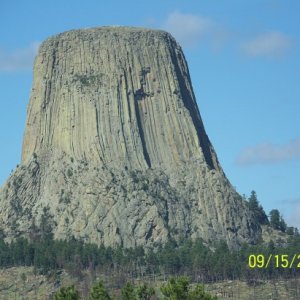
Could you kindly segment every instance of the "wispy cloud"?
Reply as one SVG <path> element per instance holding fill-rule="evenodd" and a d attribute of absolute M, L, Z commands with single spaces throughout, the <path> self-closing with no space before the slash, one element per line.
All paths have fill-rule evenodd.
<path fill-rule="evenodd" d="M 28 46 L 24 48 L 17 49 L 11 52 L 6 52 L 2 49 L 0 47 L 0 71 L 3 72 L 12 72 L 17 71 L 28 70 L 32 68 L 34 58 L 38 50 L 40 43 L 35 41 L 36 42 L 33 42 Z"/>
<path fill-rule="evenodd" d="M 300 158 L 300 139 L 294 139 L 283 145 L 275 145 L 271 143 L 267 143 L 261 144 L 251 147 L 245 149 L 241 152 L 236 161 L 238 165 L 248 165 L 259 164 L 276 163 Z"/>
<path fill-rule="evenodd" d="M 200 39 L 214 27 L 214 22 L 209 18 L 202 17 L 194 14 L 185 14 L 178 11 L 174 11 L 168 15 L 165 21 L 161 27 L 169 32 L 179 41 L 182 46 L 190 48 L 196 46 Z"/>
<path fill-rule="evenodd" d="M 280 32 L 274 31 L 262 34 L 261 34 L 252 39 L 241 44 L 241 48 L 244 53 L 250 56 L 258 56 L 277 57 L 282 55 L 286 53 L 292 45 L 292 40 L 287 36 Z"/>

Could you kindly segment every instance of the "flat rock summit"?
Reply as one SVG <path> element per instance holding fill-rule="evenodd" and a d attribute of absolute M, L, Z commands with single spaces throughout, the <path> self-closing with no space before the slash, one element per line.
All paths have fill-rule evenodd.
<path fill-rule="evenodd" d="M 260 226 L 254 220 L 245 202 L 232 186 L 224 174 L 204 128 L 193 91 L 186 60 L 181 48 L 172 36 L 165 31 L 123 27 L 100 27 L 98 28 L 68 31 L 49 38 L 42 43 L 35 61 L 33 84 L 28 108 L 21 163 L 8 179 L 0 191 L 0 231 L 7 241 L 19 236 L 31 237 L 51 229 L 56 239 L 74 238 L 107 246 L 120 245 L 124 247 L 153 246 L 167 242 L 171 238 L 178 239 L 182 237 L 201 238 L 208 243 L 224 239 L 230 247 L 236 247 L 243 242 L 256 243 L 261 235 Z"/>

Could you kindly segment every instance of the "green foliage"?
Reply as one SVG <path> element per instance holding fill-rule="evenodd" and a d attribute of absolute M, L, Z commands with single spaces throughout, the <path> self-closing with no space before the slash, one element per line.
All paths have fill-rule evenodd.
<path fill-rule="evenodd" d="M 252 190 L 251 195 L 248 200 L 250 201 L 248 202 L 250 210 L 252 211 L 257 222 L 263 225 L 265 225 L 269 224 L 269 221 L 267 216 L 263 208 L 259 203 L 258 198 L 257 200 L 257 195 L 255 191 L 253 191 Z"/>
<path fill-rule="evenodd" d="M 25 273 L 22 273 L 21 275 L 21 279 L 24 283 L 27 279 L 27 277 Z"/>
<path fill-rule="evenodd" d="M 136 300 L 137 298 L 136 292 L 134 288 L 133 284 L 132 284 L 128 282 L 121 290 L 121 299 L 124 300 Z"/>
<path fill-rule="evenodd" d="M 130 175 L 134 183 L 138 183 L 139 181 L 139 172 L 137 171 L 130 171 Z"/>
<path fill-rule="evenodd" d="M 150 300 L 152 296 L 156 295 L 155 294 L 155 292 L 154 288 L 150 287 L 146 284 L 144 283 L 143 285 L 139 286 L 136 290 L 137 295 L 139 300 Z"/>
<path fill-rule="evenodd" d="M 60 203 L 69 204 L 71 201 L 71 192 L 65 192 L 64 189 L 61 189 L 61 191 L 59 201 Z"/>
<path fill-rule="evenodd" d="M 204 286 L 198 284 L 193 288 L 189 282 L 188 278 L 184 276 L 176 278 L 178 279 L 173 278 L 169 279 L 168 283 L 161 286 L 161 291 L 163 295 L 163 298 L 159 298 L 155 297 L 155 290 L 145 284 L 137 287 L 130 283 L 126 283 L 121 290 L 121 300 L 149 300 L 154 299 L 177 300 L 216 300 L 217 298 L 210 295 L 204 290 Z M 105 288 L 102 281 L 95 284 L 92 288 L 89 295 L 88 300 L 113 300 L 109 294 Z M 75 300 L 80 299 L 79 293 L 73 285 L 68 287 L 63 287 L 55 293 L 54 298 L 56 300 L 61 300 L 65 299 L 70 300 Z"/>
<path fill-rule="evenodd" d="M 74 76 L 74 80 L 80 82 L 82 86 L 89 86 L 93 85 L 99 81 L 101 80 L 101 75 L 78 75 L 78 74 Z"/>
<path fill-rule="evenodd" d="M 79 292 L 75 289 L 74 285 L 67 287 L 62 287 L 59 291 L 55 293 L 54 298 L 56 300 L 80 300 Z"/>
<path fill-rule="evenodd" d="M 293 227 L 287 227 L 286 232 L 288 235 L 297 235 L 297 228 Z"/>
<path fill-rule="evenodd" d="M 295 268 L 276 269 L 273 263 L 268 268 L 254 269 L 249 269 L 248 264 L 249 255 L 263 254 L 267 259 L 270 254 L 274 255 L 283 253 L 293 257 L 294 253 L 299 253 L 300 245 L 300 236 L 295 234 L 289 236 L 288 243 L 285 247 L 279 246 L 272 241 L 267 245 L 262 244 L 253 246 L 244 244 L 239 251 L 231 251 L 224 242 L 215 243 L 213 251 L 205 245 L 200 239 L 193 241 L 186 239 L 177 242 L 172 240 L 164 246 L 156 249 L 149 249 L 146 253 L 142 247 L 127 249 L 119 247 L 113 248 L 84 243 L 73 238 L 67 241 L 53 240 L 52 234 L 47 234 L 48 229 L 47 221 L 42 230 L 33 224 L 30 234 L 32 241 L 22 238 L 18 238 L 10 243 L 4 242 L 5 235 L 1 233 L 0 242 L 0 267 L 33 266 L 37 273 L 48 274 L 51 270 L 64 269 L 74 276 L 81 276 L 82 271 L 87 269 L 94 270 L 108 274 L 129 275 L 133 278 L 141 278 L 141 276 L 166 274 L 171 277 L 180 274 L 186 274 L 193 280 L 200 279 L 206 281 L 217 280 L 232 280 L 238 278 L 242 280 L 247 280 L 253 276 L 257 279 L 285 277 L 297 275 L 299 271 Z M 148 299 L 152 289 L 142 286 L 132 292 L 137 299 Z M 124 296 L 130 292 L 130 283 L 124 291 Z M 49 210 L 45 209 L 45 220 L 47 220 Z M 184 281 L 181 280 L 181 287 L 184 291 Z M 41 235 L 41 231 L 46 232 Z"/>
<path fill-rule="evenodd" d="M 88 300 L 110 300 L 112 299 L 109 294 L 107 290 L 106 290 L 102 281 L 100 281 L 93 286 L 89 296 Z"/>
<path fill-rule="evenodd" d="M 17 216 L 21 214 L 23 210 L 21 201 L 19 197 L 17 196 L 16 196 L 10 200 L 10 204 L 12 208 L 13 208 L 16 213 Z"/>
<path fill-rule="evenodd" d="M 173 300 L 213 300 L 218 298 L 212 296 L 204 291 L 204 287 L 202 285 L 198 285 L 193 289 L 191 288 L 188 277 L 183 276 L 178 278 L 177 279 L 173 278 L 170 279 L 167 284 L 166 284 L 161 287 L 161 291 L 164 296 L 163 300 L 164 299 Z"/>
<path fill-rule="evenodd" d="M 164 296 L 164 299 L 177 300 L 184 300 L 188 299 L 188 294 L 189 281 L 187 277 L 179 277 L 178 279 L 172 278 L 169 280 L 167 284 L 161 286 L 161 291 Z"/>
<path fill-rule="evenodd" d="M 213 296 L 205 292 L 203 285 L 199 285 L 199 283 L 193 290 L 189 292 L 188 299 L 189 300 L 217 300 L 217 297 L 215 296 Z"/>
<path fill-rule="evenodd" d="M 50 212 L 50 208 L 48 206 L 43 208 L 43 213 L 41 217 L 40 227 L 40 231 L 41 239 L 48 240 L 52 240 L 53 236 L 52 229 L 53 231 L 53 217 Z"/>
<path fill-rule="evenodd" d="M 73 176 L 73 172 L 71 168 L 70 167 L 67 171 L 67 175 L 68 177 L 72 177 Z"/>
<path fill-rule="evenodd" d="M 17 177 L 13 180 L 13 185 L 15 189 L 16 192 L 20 187 L 23 180 L 22 181 L 22 177 L 19 176 Z"/>
<path fill-rule="evenodd" d="M 287 226 L 283 218 L 280 214 L 279 210 L 275 209 L 274 209 L 270 211 L 270 226 L 277 230 L 279 230 L 283 232 L 285 232 L 287 228 Z"/>

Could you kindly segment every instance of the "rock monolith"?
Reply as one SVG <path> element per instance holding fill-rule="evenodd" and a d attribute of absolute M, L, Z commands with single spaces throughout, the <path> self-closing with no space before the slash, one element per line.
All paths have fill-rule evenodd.
<path fill-rule="evenodd" d="M 259 226 L 254 220 L 245 202 L 232 186 L 224 174 L 204 128 L 193 91 L 186 60 L 181 48 L 172 36 L 165 31 L 123 27 L 101 27 L 93 29 L 73 30 L 48 38 L 40 47 L 34 66 L 34 78 L 29 104 L 23 144 L 21 164 L 8 179 L 0 192 L 0 228 L 8 241 L 18 236 L 30 237 L 34 234 L 42 234 L 41 222 L 46 220 L 56 239 L 67 239 L 71 237 L 108 246 L 120 245 L 124 247 L 153 246 L 182 237 L 201 238 L 208 243 L 224 239 L 230 247 L 237 247 L 243 242 L 255 243 L 259 239 L 261 231 Z"/>

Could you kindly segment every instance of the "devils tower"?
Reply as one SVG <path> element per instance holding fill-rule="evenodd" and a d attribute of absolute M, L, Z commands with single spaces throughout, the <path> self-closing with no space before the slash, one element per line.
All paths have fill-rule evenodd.
<path fill-rule="evenodd" d="M 21 164 L 8 179 L 0 191 L 0 229 L 7 241 L 19 236 L 31 237 L 33 228 L 41 228 L 46 219 L 56 239 L 67 239 L 71 237 L 108 246 L 120 245 L 124 247 L 153 246 L 164 243 L 171 238 L 177 239 L 181 237 L 202 238 L 209 243 L 223 238 L 232 248 L 244 242 L 256 243 L 260 236 L 260 227 L 255 222 L 245 202 L 233 188 L 223 172 L 203 125 L 193 91 L 186 60 L 180 47 L 171 35 L 163 31 L 123 27 L 100 27 L 95 29 L 73 30 L 49 38 L 41 45 L 35 61 L 33 84 L 29 103 L 23 144 Z"/>

